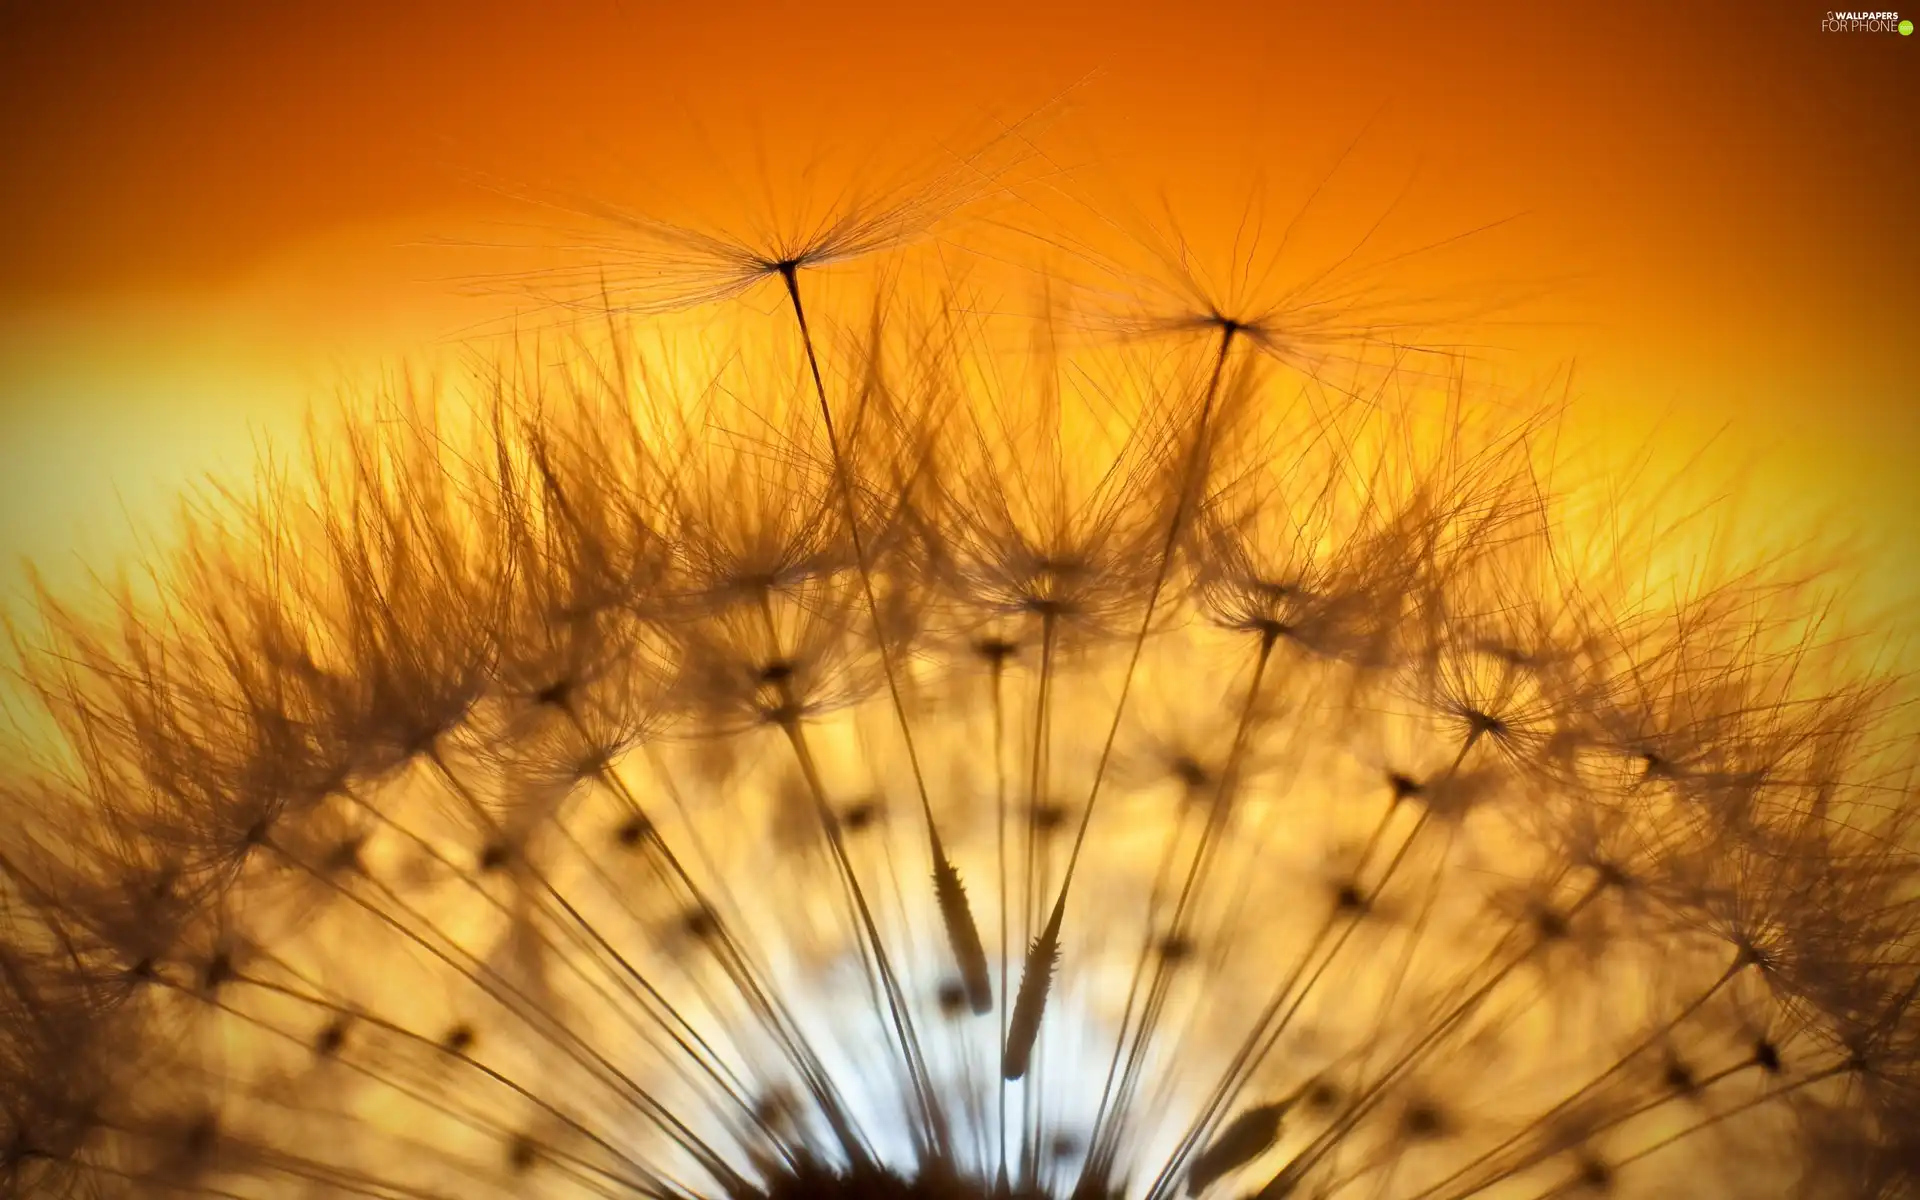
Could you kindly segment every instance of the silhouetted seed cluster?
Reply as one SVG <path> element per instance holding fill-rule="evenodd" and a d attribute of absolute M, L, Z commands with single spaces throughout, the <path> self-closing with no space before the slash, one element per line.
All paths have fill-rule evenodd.
<path fill-rule="evenodd" d="M 1623 539 L 1584 556 L 1536 467 L 1537 423 L 1492 425 L 1464 390 L 1400 368 L 1330 377 L 1367 347 L 1297 293 L 1231 309 L 1186 269 L 1121 318 L 1111 289 L 1007 340 L 978 306 L 882 303 L 861 314 L 808 305 L 815 268 L 897 249 L 990 187 L 973 159 L 923 193 L 888 197 L 765 249 L 623 216 L 641 248 L 610 262 L 606 335 L 575 334 L 557 364 L 504 355 L 454 397 L 408 379 L 315 452 L 306 485 L 270 484 L 195 519 L 154 603 L 130 597 L 104 622 L 47 595 L 27 679 L 64 738 L 17 753 L 0 796 L 0 1190 L 24 1196 L 856 1198 L 1257 1197 L 1908 1196 L 1920 1161 L 1920 873 L 1885 682 L 1838 670 L 1800 582 L 1756 570 L 1685 589 L 1645 585 L 1662 547 Z M 785 304 L 709 370 L 637 349 L 628 320 L 764 288 Z M 1085 311 L 1144 340 L 1080 347 L 1064 334 Z"/>

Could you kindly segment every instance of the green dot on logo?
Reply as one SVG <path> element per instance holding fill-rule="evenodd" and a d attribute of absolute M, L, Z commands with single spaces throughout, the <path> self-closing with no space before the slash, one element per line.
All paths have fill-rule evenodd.
<path fill-rule="evenodd" d="M 1909 36 L 1913 33 L 1914 27 L 1913 21 L 1909 19 L 1902 19 L 1897 27 L 1902 36 Z"/>

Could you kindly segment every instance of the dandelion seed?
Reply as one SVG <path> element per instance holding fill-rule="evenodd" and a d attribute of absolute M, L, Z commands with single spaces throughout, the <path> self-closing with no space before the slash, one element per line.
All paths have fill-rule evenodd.
<path fill-rule="evenodd" d="M 1225 1175 L 1242 1167 L 1265 1152 L 1274 1144 L 1289 1105 L 1281 1103 L 1260 1106 L 1247 1110 L 1234 1119 L 1194 1161 L 1188 1172 L 1188 1196 L 1199 1196 Z"/>

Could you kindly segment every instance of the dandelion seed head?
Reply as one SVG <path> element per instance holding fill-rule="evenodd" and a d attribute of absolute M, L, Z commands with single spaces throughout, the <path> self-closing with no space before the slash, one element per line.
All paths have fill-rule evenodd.
<path fill-rule="evenodd" d="M 928 306 L 814 289 L 826 267 L 879 263 L 997 192 L 1002 166 L 972 159 L 829 216 L 725 233 L 605 208 L 604 285 L 541 280 L 609 330 L 562 329 L 559 360 L 505 352 L 463 384 L 394 377 L 375 412 L 315 446 L 309 491 L 236 504 L 188 535 L 160 605 L 96 623 L 47 595 L 48 652 L 30 656 L 26 680 L 62 735 L 58 750 L 19 760 L 0 798 L 0 1188 L 6 1195 L 433 1196 L 965 1200 L 1249 1195 L 1426 1200 L 1563 1195 L 1784 1195 L 1885 1196 L 1913 1157 L 1920 882 L 1887 681 L 1838 669 L 1787 585 L 1751 572 L 1665 600 L 1626 586 L 1570 538 L 1537 456 L 1546 417 L 1469 417 L 1466 389 L 1410 370 L 1362 399 L 1321 370 L 1421 323 L 1358 321 L 1359 299 L 1214 280 L 1176 247 L 1158 286 L 1062 287 L 1038 320 L 945 300 Z M 651 361 L 623 325 L 767 286 L 787 303 L 712 363 Z M 1128 336 L 1090 344 L 1061 335 L 1105 322 Z"/>

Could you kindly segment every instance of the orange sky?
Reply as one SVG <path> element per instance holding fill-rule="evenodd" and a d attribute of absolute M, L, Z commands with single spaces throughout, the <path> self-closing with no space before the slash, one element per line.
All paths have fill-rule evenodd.
<path fill-rule="evenodd" d="M 283 429 L 339 368 L 449 331 L 463 318 L 441 279 L 465 266 L 422 241 L 465 234 L 501 208 L 478 179 L 556 186 L 644 205 L 669 192 L 697 204 L 713 176 L 695 130 L 719 145 L 764 141 L 778 162 L 851 146 L 925 142 L 1067 96 L 1063 151 L 1126 186 L 1154 179 L 1236 211 L 1254 173 L 1296 197 L 1363 131 L 1322 237 L 1338 240 L 1399 193 L 1411 237 L 1444 235 L 1514 214 L 1521 219 L 1471 246 L 1470 274 L 1552 282 L 1553 294 L 1500 337 L 1521 375 L 1577 359 L 1576 391 L 1592 424 L 1637 431 L 1664 412 L 1689 446 L 1721 426 L 1781 505 L 1837 505 L 1890 545 L 1881 573 L 1899 586 L 1914 580 L 1915 533 L 1897 514 L 1920 501 L 1920 336 L 1920 37 L 1822 34 L 1817 3 L 1389 4 L 641 4 L 620 0 L 567 4 L 82 2 L 0 8 L 0 556 L 64 557 L 76 529 L 147 510 L 187 473 L 245 461 L 249 426 Z"/>

